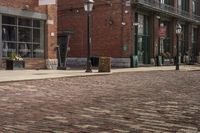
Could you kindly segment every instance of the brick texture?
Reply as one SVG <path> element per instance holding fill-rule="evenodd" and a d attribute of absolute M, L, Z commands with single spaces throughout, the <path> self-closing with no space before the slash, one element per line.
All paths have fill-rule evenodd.
<path fill-rule="evenodd" d="M 126 6 L 119 0 L 112 0 L 111 4 L 107 2 L 104 2 L 100 0 L 96 0 L 94 9 L 92 15 L 92 56 L 101 56 L 122 57 L 126 57 L 130 56 L 132 49 L 131 45 L 132 41 L 132 37 L 131 21 L 132 23 L 131 8 Z M 83 2 L 79 0 L 74 1 L 64 0 L 59 0 L 59 11 L 58 26 L 59 24 L 58 31 L 69 30 L 73 30 L 76 34 L 71 38 L 69 46 L 70 48 L 69 56 L 77 57 L 81 57 L 86 56 L 87 50 L 87 17 L 85 12 L 83 8 Z M 121 22 L 125 22 L 126 24 L 124 27 Z M 124 13 L 126 9 L 129 13 Z M 126 50 L 123 50 L 123 47 L 126 47 Z"/>
<path fill-rule="evenodd" d="M 95 5 L 92 14 L 92 56 L 99 56 L 122 57 L 127 58 L 135 54 L 135 38 L 134 34 L 135 28 L 132 23 L 135 22 L 135 13 L 138 9 L 136 5 L 127 6 L 124 2 L 124 0 L 111 0 L 108 2 L 101 0 L 95 0 Z M 71 30 L 75 32 L 69 43 L 70 51 L 68 55 L 71 57 L 86 57 L 87 51 L 87 27 L 86 14 L 83 8 L 83 0 L 59 0 L 58 3 L 59 10 L 58 13 L 58 31 Z M 159 35 L 158 33 L 160 24 L 160 20 L 155 16 L 158 16 L 169 19 L 170 25 L 169 33 L 171 50 L 171 53 L 174 57 L 176 54 L 176 45 L 177 41 L 176 34 L 176 23 L 179 21 L 185 23 L 184 21 L 174 17 L 166 16 L 161 13 L 150 11 L 146 11 L 149 17 L 150 25 L 149 23 L 150 29 L 150 58 L 154 58 L 158 55 L 159 39 Z M 192 26 L 190 23 L 186 22 L 188 26 L 187 31 L 188 37 L 186 38 L 188 43 L 187 46 L 191 46 L 191 30 Z M 191 9 L 192 7 L 191 0 L 187 2 L 188 4 L 189 13 L 192 14 Z M 177 0 L 171 0 L 170 2 L 172 6 L 177 7 Z M 123 27 L 122 22 L 126 22 Z M 142 8 L 138 10 L 143 11 Z"/>

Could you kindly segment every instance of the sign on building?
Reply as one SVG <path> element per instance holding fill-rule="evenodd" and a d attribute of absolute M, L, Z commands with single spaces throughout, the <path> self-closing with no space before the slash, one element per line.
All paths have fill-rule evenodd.
<path fill-rule="evenodd" d="M 165 26 L 161 26 L 159 30 L 159 37 L 161 38 L 165 38 L 166 36 L 167 28 Z"/>
<path fill-rule="evenodd" d="M 39 0 L 39 5 L 47 5 L 56 4 L 56 0 Z"/>

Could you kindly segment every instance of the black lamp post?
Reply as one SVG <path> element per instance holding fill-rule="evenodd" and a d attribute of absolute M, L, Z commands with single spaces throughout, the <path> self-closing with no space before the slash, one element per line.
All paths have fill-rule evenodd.
<path fill-rule="evenodd" d="M 176 61 L 176 70 L 177 70 L 181 69 L 179 67 L 179 48 L 180 44 L 179 46 L 180 41 L 180 37 L 182 30 L 182 28 L 180 24 L 178 23 L 177 22 L 176 28 L 177 42 L 177 48 Z"/>
<path fill-rule="evenodd" d="M 86 72 L 92 72 L 91 59 L 90 60 L 91 56 L 90 58 L 91 54 L 91 42 L 92 38 L 91 40 L 90 25 L 91 25 L 90 22 L 90 18 L 91 14 L 90 14 L 92 11 L 94 3 L 94 0 L 85 0 L 84 4 L 84 8 L 87 13 L 87 65 Z"/>

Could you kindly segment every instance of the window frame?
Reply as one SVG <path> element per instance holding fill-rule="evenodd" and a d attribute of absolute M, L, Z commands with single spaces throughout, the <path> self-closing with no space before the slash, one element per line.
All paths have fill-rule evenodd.
<path fill-rule="evenodd" d="M 13 43 L 13 45 L 16 45 L 16 53 L 19 54 L 19 45 L 24 44 L 31 45 L 31 56 L 29 57 L 24 57 L 22 58 L 29 59 L 44 59 L 45 57 L 45 28 L 44 30 L 45 25 L 45 21 L 43 20 L 31 18 L 27 18 L 23 17 L 8 15 L 0 14 L 1 19 L 2 18 L 0 23 L 1 25 L 1 32 L 4 25 L 5 26 L 16 27 L 16 40 L 14 41 L 7 40 L 3 40 L 3 32 L 1 35 L 2 47 L 1 51 L 3 54 L 3 47 L 4 43 Z M 31 34 L 30 42 L 28 41 L 20 41 L 19 38 L 19 29 L 22 28 L 27 28 L 31 29 Z M 9 24 L 3 23 L 3 19 L 4 15 L 6 17 L 14 17 L 16 20 L 16 24 Z M 27 26 L 19 25 L 19 19 L 27 19 L 31 21 L 31 25 L 29 26 Z M 41 51 L 41 56 L 37 57 L 34 56 L 34 47 L 38 47 L 36 46 L 39 45 L 42 52 Z M 38 30 L 40 31 L 40 35 L 39 42 L 34 42 L 34 30 Z M 37 20 L 39 25 L 40 23 L 40 26 L 36 26 L 35 27 L 34 22 L 37 22 Z M 6 59 L 10 57 L 5 57 L 4 58 L 2 54 L 1 57 L 2 59 Z M 27 50 L 29 50 L 28 48 Z"/>

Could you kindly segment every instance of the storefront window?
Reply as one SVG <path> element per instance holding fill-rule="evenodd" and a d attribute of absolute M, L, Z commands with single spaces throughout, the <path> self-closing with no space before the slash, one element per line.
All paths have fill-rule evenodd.
<path fill-rule="evenodd" d="M 161 21 L 160 24 L 162 24 L 166 29 L 166 37 L 164 38 L 160 38 L 160 52 L 159 50 L 160 54 L 162 53 L 164 53 L 167 54 L 165 53 L 171 54 L 171 50 L 170 39 L 170 31 L 169 33 L 170 27 L 170 22 L 168 21 Z"/>
<path fill-rule="evenodd" d="M 192 28 L 192 52 L 190 52 L 194 54 L 192 56 L 194 57 L 198 55 L 198 45 L 197 47 L 198 43 L 197 44 L 198 40 L 198 29 L 196 28 Z"/>
<path fill-rule="evenodd" d="M 171 5 L 170 4 L 170 0 L 160 0 L 160 3 L 165 4 Z"/>
<path fill-rule="evenodd" d="M 192 13 L 196 15 L 199 13 L 197 13 L 198 9 L 198 4 L 197 0 L 192 0 Z"/>
<path fill-rule="evenodd" d="M 3 52 L 2 56 L 5 57 L 9 57 L 12 53 L 16 53 L 20 55 L 24 58 L 44 58 L 44 36 L 43 38 L 44 30 L 43 26 L 44 22 L 43 21 L 30 19 L 26 18 L 20 18 L 9 16 L 2 16 L 2 34 L 3 48 Z"/>
<path fill-rule="evenodd" d="M 183 61 L 183 56 L 188 54 L 189 52 L 188 45 L 187 41 L 188 43 L 188 33 L 187 32 L 188 26 L 184 24 L 181 24 L 182 30 L 182 32 L 180 40 L 181 44 L 179 45 L 180 49 L 180 51 L 182 59 Z"/>
<path fill-rule="evenodd" d="M 182 9 L 180 10 L 188 11 L 188 5 L 189 3 L 188 2 L 190 1 L 186 0 L 177 0 L 177 8 Z"/>

